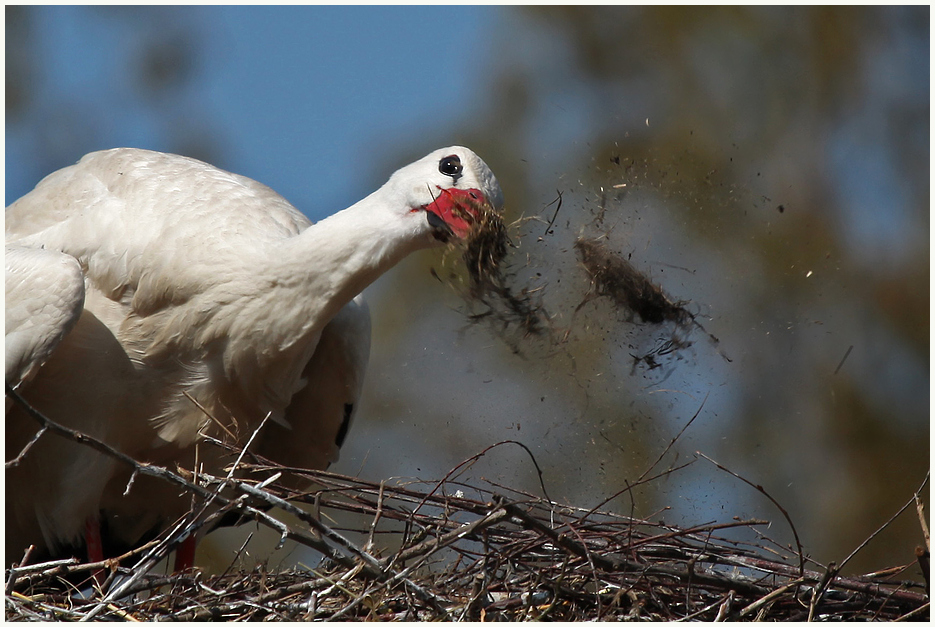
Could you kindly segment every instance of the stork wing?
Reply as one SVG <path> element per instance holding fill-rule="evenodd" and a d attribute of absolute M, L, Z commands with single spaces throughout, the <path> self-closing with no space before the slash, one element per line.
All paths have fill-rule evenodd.
<path fill-rule="evenodd" d="M 114 301 L 133 299 L 134 309 L 145 314 L 168 303 L 183 303 L 225 275 L 224 268 L 236 267 L 246 252 L 273 246 L 307 228 L 311 222 L 282 197 L 260 183 L 186 157 L 130 148 L 121 148 L 87 154 L 76 164 L 57 171 L 44 178 L 33 191 L 11 204 L 5 212 L 6 242 L 61 251 L 79 259 L 89 284 Z"/>
<path fill-rule="evenodd" d="M 304 371 L 305 387 L 294 395 L 284 415 L 289 427 L 274 423 L 267 424 L 257 452 L 266 457 L 287 466 L 315 469 L 325 469 L 338 458 L 338 454 L 356 411 L 370 350 L 370 318 L 369 309 L 362 296 L 358 296 L 343 308 L 324 329 L 314 354 Z"/>
<path fill-rule="evenodd" d="M 6 383 L 14 387 L 32 378 L 79 319 L 84 305 L 84 277 L 78 261 L 72 256 L 52 250 L 26 248 L 13 245 L 5 245 L 5 297 L 6 301 L 5 360 Z"/>

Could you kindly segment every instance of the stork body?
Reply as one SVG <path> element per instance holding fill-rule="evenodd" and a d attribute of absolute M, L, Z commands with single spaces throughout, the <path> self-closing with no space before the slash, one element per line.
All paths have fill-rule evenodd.
<path fill-rule="evenodd" d="M 409 253 L 467 233 L 472 216 L 458 202 L 469 197 L 500 203 L 500 188 L 486 165 L 468 149 L 455 147 L 439 150 L 395 173 L 387 184 L 360 202 L 313 225 L 286 200 L 262 184 L 185 157 L 134 149 L 117 149 L 89 154 L 77 164 L 53 173 L 6 210 L 7 381 L 47 417 L 101 439 L 141 461 L 192 468 L 197 445 L 207 435 L 242 444 L 267 414 L 274 424 L 256 445 L 267 456 L 308 468 L 324 468 L 335 458 L 356 404 L 369 351 L 369 315 L 364 302 L 354 299 L 365 287 Z M 87 521 L 103 511 L 123 542 L 133 544 L 145 530 L 169 523 L 189 508 L 171 486 L 142 481 L 125 494 L 129 473 L 95 451 L 45 434 L 7 474 L 7 556 L 15 560 L 31 542 L 53 553 L 59 545 L 79 542 Z M 16 457 L 37 427 L 19 408 L 10 406 L 7 418 L 7 460 Z M 46 311 L 51 324 L 10 329 L 12 311 Z M 220 473 L 221 459 L 200 447 L 200 459 L 208 472 Z"/>

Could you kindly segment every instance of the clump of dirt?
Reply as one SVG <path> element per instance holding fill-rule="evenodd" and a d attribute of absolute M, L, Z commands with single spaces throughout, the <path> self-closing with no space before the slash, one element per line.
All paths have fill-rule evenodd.
<path fill-rule="evenodd" d="M 474 210 L 477 217 L 466 240 L 466 246 L 462 257 L 470 275 L 472 296 L 481 296 L 485 285 L 502 279 L 501 265 L 506 256 L 509 240 L 502 216 L 488 204 L 478 203 Z"/>
<path fill-rule="evenodd" d="M 670 338 L 652 350 L 642 355 L 632 355 L 635 366 L 642 362 L 651 369 L 659 367 L 658 357 L 674 354 L 693 345 L 687 338 L 695 326 L 701 330 L 717 348 L 719 340 L 705 329 L 685 307 L 689 301 L 673 301 L 655 284 L 624 257 L 610 250 L 603 241 L 597 238 L 579 237 L 573 244 L 598 296 L 607 296 L 621 309 L 645 323 L 656 325 L 671 323 L 675 328 Z M 579 309 L 591 299 L 586 297 L 578 307 Z M 731 361 L 723 351 L 718 351 L 725 360 Z"/>
<path fill-rule="evenodd" d="M 546 339 L 550 347 L 562 344 L 568 339 L 571 327 L 558 331 L 553 323 L 562 317 L 554 319 L 548 315 L 542 301 L 544 285 L 532 288 L 519 281 L 509 262 L 510 251 L 515 248 L 501 214 L 489 204 L 480 200 L 468 200 L 463 210 L 472 217 L 472 228 L 462 244 L 462 258 L 468 273 L 468 289 L 460 290 L 468 305 L 470 322 L 484 321 L 518 353 L 526 353 L 531 346 L 541 346 L 532 339 Z M 609 248 L 604 237 L 579 236 L 572 245 L 592 287 L 586 297 L 574 310 L 575 315 L 587 303 L 596 298 L 608 297 L 618 311 L 625 313 L 628 320 L 658 326 L 669 325 L 671 330 L 659 345 L 645 353 L 633 355 L 635 365 L 644 364 L 650 369 L 659 368 L 663 358 L 674 357 L 694 343 L 689 338 L 695 327 L 701 329 L 717 347 L 719 340 L 705 331 L 686 307 L 690 302 L 671 299 L 659 286 L 622 256 Z M 551 234 L 557 213 L 557 208 L 543 236 Z M 552 276 L 556 285 L 560 278 Z M 561 207 L 561 194 L 557 200 Z"/>
<path fill-rule="evenodd" d="M 470 207 L 475 218 L 472 228 L 466 239 L 462 257 L 469 274 L 469 300 L 484 306 L 486 310 L 471 315 L 471 320 L 487 319 L 500 324 L 505 329 L 511 326 L 518 326 L 525 335 L 542 335 L 546 331 L 548 317 L 541 303 L 527 287 L 515 292 L 510 284 L 513 277 L 506 270 L 505 260 L 511 243 L 501 214 L 488 203 L 477 201 Z"/>
<path fill-rule="evenodd" d="M 660 324 L 667 321 L 674 323 L 678 326 L 691 325 L 695 317 L 684 308 L 685 301 L 672 302 L 657 285 L 621 256 L 611 251 L 598 239 L 578 238 L 574 245 L 585 268 L 599 294 L 611 297 L 617 305 L 636 314 L 643 323 Z"/>

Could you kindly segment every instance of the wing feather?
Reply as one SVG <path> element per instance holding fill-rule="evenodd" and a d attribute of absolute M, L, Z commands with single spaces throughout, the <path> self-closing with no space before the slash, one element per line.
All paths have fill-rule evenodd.
<path fill-rule="evenodd" d="M 306 386 L 293 396 L 284 416 L 289 426 L 270 423 L 258 448 L 260 454 L 283 465 L 323 470 L 338 459 L 339 450 L 357 409 L 370 350 L 370 311 L 362 296 L 358 296 L 344 307 L 324 329 L 314 354 L 303 372 Z"/>
<path fill-rule="evenodd" d="M 47 176 L 29 193 L 8 207 L 6 213 L 6 240 L 23 246 L 42 247 L 63 251 L 77 259 L 86 273 L 89 283 L 111 299 L 130 303 L 141 316 L 172 304 L 180 304 L 222 280 L 227 269 L 241 265 L 247 251 L 269 249 L 269 245 L 298 234 L 312 223 L 285 199 L 259 182 L 221 170 L 191 158 L 137 149 L 121 148 L 89 154 L 76 164 Z"/>
<path fill-rule="evenodd" d="M 51 250 L 33 249 L 7 245 L 5 249 L 5 369 L 6 382 L 14 387 L 32 378 L 79 319 L 84 305 L 84 278 L 78 261 L 72 256 Z"/>

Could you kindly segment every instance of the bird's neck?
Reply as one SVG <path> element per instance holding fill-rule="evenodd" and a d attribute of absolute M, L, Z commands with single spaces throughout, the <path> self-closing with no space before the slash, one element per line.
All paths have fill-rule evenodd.
<path fill-rule="evenodd" d="M 265 255 L 256 266 L 257 281 L 253 283 L 252 294 L 241 294 L 239 311 L 231 325 L 225 360 L 228 371 L 242 381 L 261 382 L 268 399 L 267 410 L 287 401 L 302 383 L 301 372 L 313 353 L 322 330 L 346 304 L 372 282 L 411 252 L 431 246 L 433 241 L 419 223 L 420 216 L 406 215 L 405 208 L 393 210 L 392 199 L 378 192 L 354 205 L 317 223 Z"/>
<path fill-rule="evenodd" d="M 280 256 L 273 252 L 276 277 L 290 277 L 295 281 L 293 298 L 304 307 L 312 319 L 330 321 L 337 311 L 380 276 L 413 251 L 430 246 L 433 241 L 413 226 L 419 220 L 387 205 L 395 200 L 377 192 L 352 206 L 313 225 L 287 243 Z"/>

